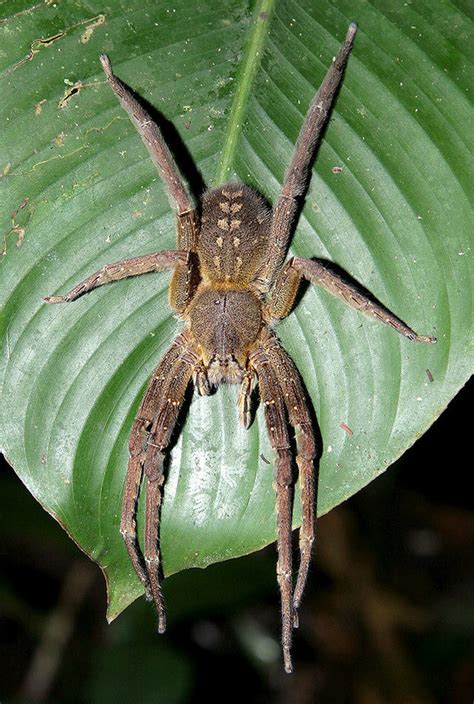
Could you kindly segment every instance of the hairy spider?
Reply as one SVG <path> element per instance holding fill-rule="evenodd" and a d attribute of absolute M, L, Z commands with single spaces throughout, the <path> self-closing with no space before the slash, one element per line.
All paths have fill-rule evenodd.
<path fill-rule="evenodd" d="M 250 426 L 250 395 L 256 379 L 271 443 L 276 455 L 277 573 L 282 605 L 282 647 L 286 672 L 292 672 L 291 651 L 292 631 L 298 624 L 298 611 L 309 568 L 316 516 L 314 463 L 317 451 L 308 402 L 298 371 L 270 327 L 291 313 L 302 278 L 323 287 L 350 305 L 387 324 L 412 341 L 435 342 L 435 338 L 418 335 L 391 312 L 322 262 L 295 257 L 285 262 L 294 225 L 310 179 L 312 162 L 350 53 L 357 28 L 353 23 L 306 115 L 283 185 L 273 210 L 256 190 L 240 183 L 229 183 L 205 192 L 195 208 L 181 180 L 175 161 L 157 126 L 126 86 L 114 75 L 107 55 L 99 57 L 108 81 L 141 136 L 166 185 L 177 220 L 177 250 L 154 253 L 106 265 L 63 295 L 44 298 L 47 303 L 70 302 L 96 287 L 123 278 L 166 269 L 173 269 L 169 297 L 171 307 L 186 324 L 156 367 L 131 429 L 120 530 L 135 570 L 157 610 L 159 632 L 165 631 L 165 612 L 162 594 L 159 537 L 159 519 L 164 477 L 163 464 L 189 382 L 204 396 L 221 383 L 241 383 L 239 402 L 241 424 Z M 300 560 L 295 586 L 293 590 L 291 537 L 294 473 L 289 426 L 298 431 L 296 460 L 301 487 L 302 519 L 299 543 Z M 143 477 L 146 489 L 145 546 L 142 554 L 136 532 L 136 510 Z"/>

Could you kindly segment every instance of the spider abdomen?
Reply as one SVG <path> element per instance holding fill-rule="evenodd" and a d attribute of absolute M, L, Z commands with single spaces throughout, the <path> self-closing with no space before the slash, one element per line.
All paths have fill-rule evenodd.
<path fill-rule="evenodd" d="M 198 253 L 204 276 L 214 282 L 233 282 L 239 285 L 248 284 L 261 264 L 266 252 L 272 212 L 264 198 L 251 187 L 237 183 L 231 183 L 205 192 L 202 199 L 201 227 L 198 245 Z"/>
<path fill-rule="evenodd" d="M 202 354 L 204 364 L 208 369 L 210 384 L 217 384 L 223 381 L 235 384 L 241 380 L 248 351 L 257 338 L 262 326 L 261 304 L 257 296 L 247 290 L 220 289 L 204 284 L 196 294 L 189 312 L 189 318 L 191 333 Z"/>

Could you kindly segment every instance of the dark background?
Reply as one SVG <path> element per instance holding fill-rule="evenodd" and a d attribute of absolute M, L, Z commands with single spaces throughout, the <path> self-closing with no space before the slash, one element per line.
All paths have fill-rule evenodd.
<path fill-rule="evenodd" d="M 154 633 L 155 621 L 151 606 L 139 599 L 109 627 L 105 621 L 105 585 L 98 567 L 88 560 L 32 498 L 6 463 L 0 465 L 0 702 L 66 702 L 70 704 L 121 702 L 184 704 L 200 701 L 248 702 L 286 704 L 394 704 L 469 703 L 474 699 L 474 517 L 472 511 L 472 379 L 433 426 L 394 466 L 357 495 L 319 520 L 317 546 L 294 645 L 295 674 L 285 676 L 279 658 L 279 599 L 276 582 L 274 546 L 253 555 L 200 570 L 190 570 L 167 579 L 165 590 L 169 621 L 167 634 L 159 637 Z"/>

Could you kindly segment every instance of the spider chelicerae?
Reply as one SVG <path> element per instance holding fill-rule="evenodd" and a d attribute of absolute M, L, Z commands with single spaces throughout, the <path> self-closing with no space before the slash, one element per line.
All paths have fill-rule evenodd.
<path fill-rule="evenodd" d="M 285 671 L 292 672 L 291 647 L 293 630 L 298 624 L 298 612 L 309 568 L 316 518 L 315 462 L 317 451 L 311 413 L 299 373 L 272 330 L 272 325 L 291 313 L 302 279 L 321 286 L 353 307 L 385 323 L 409 339 L 421 342 L 436 342 L 434 337 L 419 335 L 353 283 L 323 262 L 295 257 L 285 261 L 297 216 L 306 192 L 317 147 L 345 69 L 357 28 L 352 22 L 345 39 L 307 113 L 281 190 L 273 210 L 256 190 L 240 183 L 229 183 L 205 192 L 195 207 L 181 179 L 173 157 L 159 129 L 129 89 L 114 75 L 107 55 L 100 57 L 108 82 L 137 129 L 161 175 L 177 218 L 177 250 L 162 251 L 106 265 L 63 295 L 44 298 L 47 303 L 68 302 L 101 285 L 127 277 L 169 269 L 173 271 L 169 294 L 170 306 L 185 323 L 154 372 L 132 426 L 120 529 L 134 568 L 157 612 L 159 633 L 165 631 L 165 611 L 161 587 L 159 524 L 165 458 L 189 383 L 203 396 L 221 383 L 240 383 L 239 410 L 241 423 L 247 428 L 251 421 L 250 397 L 256 381 L 272 446 L 276 455 L 277 573 L 282 605 L 282 645 Z M 302 516 L 299 543 L 300 560 L 294 588 L 291 532 L 295 475 L 289 426 L 296 431 L 297 463 L 301 490 Z M 142 553 L 136 530 L 137 502 L 144 477 L 145 481 L 145 542 Z"/>

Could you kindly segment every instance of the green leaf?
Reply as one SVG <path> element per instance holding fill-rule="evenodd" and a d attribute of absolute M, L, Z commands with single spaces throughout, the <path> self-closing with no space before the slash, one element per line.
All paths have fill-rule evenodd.
<path fill-rule="evenodd" d="M 319 480 L 318 513 L 325 513 L 383 472 L 438 417 L 472 370 L 469 215 L 468 34 L 467 3 L 324 0 L 262 0 L 250 6 L 241 0 L 89 2 L 31 4 L 19 0 L 8 2 L 8 17 L 1 21 L 1 215 L 2 391 L 1 444 L 11 464 L 32 494 L 106 574 L 111 619 L 142 592 L 118 533 L 130 427 L 151 372 L 180 326 L 167 307 L 168 274 L 148 275 L 106 286 L 69 305 L 45 306 L 42 297 L 66 290 L 105 263 L 175 246 L 175 224 L 163 187 L 141 141 L 104 79 L 98 60 L 99 52 L 108 52 L 118 75 L 161 112 L 175 127 L 208 185 L 236 177 L 259 188 L 271 202 L 276 197 L 306 110 L 352 20 L 358 21 L 359 31 L 339 98 L 326 132 L 292 248 L 295 255 L 324 257 L 338 264 L 419 333 L 438 335 L 438 345 L 417 345 L 348 308 L 324 292 L 309 286 L 295 311 L 276 330 L 300 370 L 316 410 L 323 442 Z M 276 538 L 271 453 L 260 410 L 248 432 L 237 424 L 237 387 L 221 387 L 213 397 L 194 399 L 172 455 L 162 514 L 161 541 L 166 574 L 258 550 Z"/>

